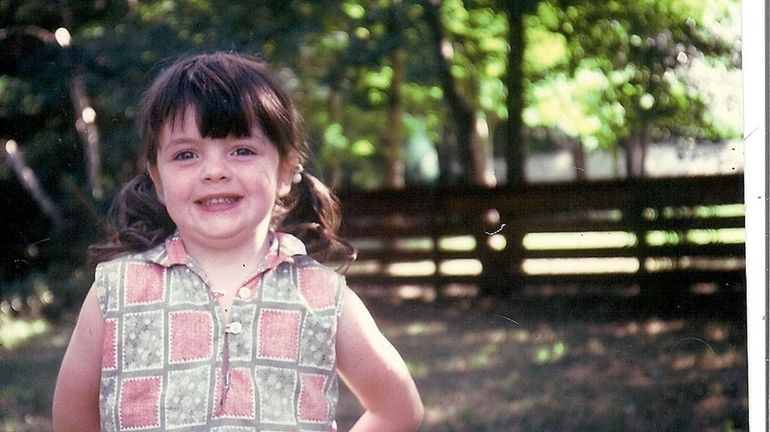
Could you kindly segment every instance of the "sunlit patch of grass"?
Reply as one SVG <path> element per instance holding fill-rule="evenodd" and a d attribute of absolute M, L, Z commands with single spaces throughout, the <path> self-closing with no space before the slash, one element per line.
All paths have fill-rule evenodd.
<path fill-rule="evenodd" d="M 472 250 L 476 248 L 476 241 L 474 237 L 470 236 L 453 236 L 449 237 L 443 237 L 439 239 L 438 246 L 439 250 L 450 251 L 465 251 Z"/>
<path fill-rule="evenodd" d="M 634 273 L 638 271 L 639 267 L 639 261 L 635 258 L 622 258 L 580 258 L 570 259 L 566 258 L 552 259 L 525 259 L 522 264 L 522 268 L 526 274 L 531 274 L 584 273 Z"/>
<path fill-rule="evenodd" d="M 525 248 L 533 250 L 587 249 L 604 248 L 633 247 L 637 241 L 636 236 L 632 233 L 620 231 L 608 231 L 606 232 L 578 232 L 556 233 L 530 233 L 525 235 L 522 241 Z"/>
<path fill-rule="evenodd" d="M 699 363 L 704 370 L 716 370 L 740 367 L 740 365 L 744 364 L 746 360 L 744 354 L 734 349 L 730 349 L 725 352 L 715 355 L 704 356 Z"/>
<path fill-rule="evenodd" d="M 567 352 L 567 345 L 562 341 L 557 341 L 552 344 L 539 345 L 534 348 L 533 361 L 538 364 L 555 363 L 564 358 Z"/>
<path fill-rule="evenodd" d="M 645 216 L 648 219 L 655 219 L 660 218 L 669 219 L 687 217 L 710 218 L 741 217 L 745 215 L 745 204 L 730 204 L 728 205 L 706 206 L 684 207 L 664 207 L 659 210 L 651 209 L 646 209 Z"/>
<path fill-rule="evenodd" d="M 725 229 L 703 230 L 691 230 L 687 232 L 687 241 L 696 244 L 709 244 L 713 243 L 728 244 L 739 244 L 745 242 L 745 228 L 727 228 Z"/>
<path fill-rule="evenodd" d="M 417 238 L 411 238 L 399 239 L 395 240 L 393 246 L 398 249 L 403 250 L 431 250 L 433 247 L 433 242 L 431 238 L 427 237 L 421 237 Z"/>
<path fill-rule="evenodd" d="M 469 362 L 469 366 L 472 368 L 482 368 L 489 367 L 493 363 L 493 359 L 498 350 L 498 347 L 492 344 L 486 344 L 473 354 Z"/>
<path fill-rule="evenodd" d="M 413 378 L 418 379 L 422 378 L 427 377 L 430 373 L 432 366 L 425 362 L 415 361 L 406 360 L 405 362 L 409 371 Z"/>
<path fill-rule="evenodd" d="M 444 333 L 447 331 L 447 327 L 446 323 L 440 322 L 432 322 L 418 321 L 408 325 L 406 328 L 406 334 L 410 336 L 430 336 Z"/>
<path fill-rule="evenodd" d="M 689 243 L 702 245 L 707 244 L 740 244 L 745 242 L 745 228 L 725 228 L 723 229 L 699 229 L 689 230 L 682 232 L 657 230 L 648 232 L 646 236 L 646 243 L 652 246 L 675 245 L 685 242 Z"/>
<path fill-rule="evenodd" d="M 0 348 L 10 350 L 14 349 L 33 337 L 40 335 L 48 331 L 49 327 L 48 323 L 43 319 L 18 319 L 5 317 L 0 319 Z"/>
<path fill-rule="evenodd" d="M 436 269 L 436 265 L 434 262 L 425 260 L 426 261 L 408 262 L 397 262 L 389 264 L 386 270 L 387 274 L 394 276 L 427 276 L 435 274 Z"/>
<path fill-rule="evenodd" d="M 459 418 L 463 425 L 468 426 L 472 430 L 478 432 L 486 432 L 488 429 L 481 419 L 479 418 L 478 407 L 476 403 L 471 401 L 472 402 L 467 402 L 460 407 L 459 412 Z"/>
<path fill-rule="evenodd" d="M 650 272 L 655 272 L 678 269 L 697 269 L 711 271 L 727 271 L 739 269 L 745 267 L 745 258 L 741 257 L 731 257 L 727 258 L 719 257 L 698 257 L 683 256 L 675 258 L 649 258 L 645 260 L 645 269 Z"/>
<path fill-rule="evenodd" d="M 346 273 L 351 275 L 362 274 L 371 274 L 376 273 L 382 271 L 382 265 L 379 261 L 373 260 L 357 260 L 351 264 Z"/>
<path fill-rule="evenodd" d="M 481 261 L 474 259 L 456 259 L 454 260 L 448 260 L 442 261 L 439 265 L 439 272 L 444 275 L 456 276 L 459 275 L 478 275 L 482 273 L 483 267 Z"/>
<path fill-rule="evenodd" d="M 45 430 L 47 426 L 50 426 L 50 421 L 46 416 L 40 415 L 25 415 L 23 419 L 14 419 L 0 420 L 0 430 L 7 432 L 16 432 L 39 431 Z"/>
<path fill-rule="evenodd" d="M 734 422 L 731 420 L 726 420 L 724 424 L 724 431 L 727 432 L 742 432 L 742 429 L 736 428 Z"/>

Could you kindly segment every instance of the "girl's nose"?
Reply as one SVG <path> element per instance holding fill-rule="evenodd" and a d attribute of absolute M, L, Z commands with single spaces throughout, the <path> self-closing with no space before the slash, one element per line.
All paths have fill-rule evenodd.
<path fill-rule="evenodd" d="M 229 178 L 231 174 L 230 168 L 225 159 L 221 157 L 208 157 L 205 161 L 202 167 L 201 177 L 203 181 L 221 181 Z"/>

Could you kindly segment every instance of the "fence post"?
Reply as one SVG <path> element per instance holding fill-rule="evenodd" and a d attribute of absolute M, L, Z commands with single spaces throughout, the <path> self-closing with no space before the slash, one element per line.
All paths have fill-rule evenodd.
<path fill-rule="evenodd" d="M 638 196 L 634 199 L 631 208 L 626 210 L 630 213 L 631 225 L 637 241 L 635 249 L 635 254 L 639 264 L 639 267 L 635 276 L 635 280 L 639 287 L 642 297 L 650 293 L 646 292 L 649 288 L 649 279 L 646 264 L 648 254 L 647 245 L 647 233 L 645 217 L 645 206 Z"/>
<path fill-rule="evenodd" d="M 480 217 L 483 230 L 475 235 L 478 257 L 482 264 L 482 271 L 480 279 L 480 290 L 482 295 L 500 298 L 508 297 L 521 286 L 520 270 L 521 258 L 521 235 L 516 224 L 501 216 L 496 209 L 489 209 Z M 495 235 L 501 235 L 505 240 L 505 247 L 499 250 L 491 247 L 488 240 Z"/>

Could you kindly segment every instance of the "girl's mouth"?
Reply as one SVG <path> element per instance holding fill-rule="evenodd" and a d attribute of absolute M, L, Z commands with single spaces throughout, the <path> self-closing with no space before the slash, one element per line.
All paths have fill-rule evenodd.
<path fill-rule="evenodd" d="M 211 198 L 207 198 L 196 201 L 197 204 L 208 207 L 209 206 L 226 205 L 231 204 L 236 202 L 241 198 L 235 197 L 213 197 Z"/>

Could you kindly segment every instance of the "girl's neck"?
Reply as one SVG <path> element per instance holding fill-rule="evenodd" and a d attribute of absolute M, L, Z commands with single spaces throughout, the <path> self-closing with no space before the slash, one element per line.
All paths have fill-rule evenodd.
<path fill-rule="evenodd" d="M 239 282 L 244 282 L 246 278 L 255 272 L 262 259 L 269 249 L 270 237 L 269 233 L 256 233 L 252 239 L 244 242 L 228 244 L 220 242 L 202 243 L 193 241 L 187 242 L 182 235 L 182 239 L 185 243 L 185 248 L 187 252 L 202 268 L 209 278 L 216 280 L 226 277 L 230 279 L 234 278 Z"/>
<path fill-rule="evenodd" d="M 201 267 L 213 292 L 221 294 L 218 302 L 222 315 L 227 322 L 230 315 L 229 310 L 232 304 L 236 293 L 257 270 L 263 258 L 268 252 L 271 236 L 266 232 L 261 235 L 257 234 L 252 238 L 255 240 L 234 244 L 224 244 L 220 242 L 216 242 L 212 245 L 203 244 L 194 242 L 185 243 L 185 248 L 187 252 Z M 182 234 L 182 241 L 186 240 Z"/>

